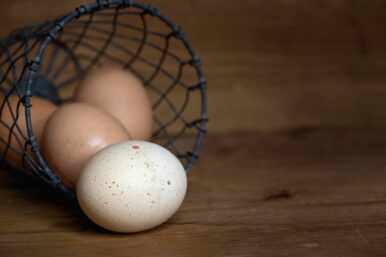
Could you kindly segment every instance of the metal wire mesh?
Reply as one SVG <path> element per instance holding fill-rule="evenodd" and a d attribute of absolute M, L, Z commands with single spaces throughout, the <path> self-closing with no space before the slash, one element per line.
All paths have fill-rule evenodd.
<path fill-rule="evenodd" d="M 131 72 L 141 79 L 152 101 L 155 127 L 152 140 L 168 148 L 182 161 L 188 173 L 197 158 L 207 119 L 206 114 L 206 85 L 199 60 L 182 31 L 155 8 L 141 3 L 118 1 L 101 1 L 77 8 L 72 12 L 53 21 L 23 28 L 13 32 L 5 39 L 0 42 L 0 95 L 1 99 L 0 114 L 0 147 L 3 163 L 30 174 L 36 174 L 48 183 L 70 193 L 61 183 L 54 170 L 47 166 L 40 152 L 31 122 L 31 97 L 37 96 L 47 99 L 56 104 L 71 101 L 72 95 L 82 76 L 97 67 L 119 66 Z"/>

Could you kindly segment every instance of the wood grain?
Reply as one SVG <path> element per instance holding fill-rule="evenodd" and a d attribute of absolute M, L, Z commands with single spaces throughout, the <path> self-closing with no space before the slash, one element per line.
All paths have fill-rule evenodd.
<path fill-rule="evenodd" d="M 377 0 L 294 1 L 246 0 L 237 3 L 220 1 L 191 0 L 182 2 L 175 0 L 165 1 L 153 0 L 147 2 L 157 7 L 182 27 L 201 59 L 208 82 L 209 110 L 211 121 L 208 125 L 211 131 L 225 132 L 242 130 L 284 130 L 290 128 L 313 126 L 352 127 L 376 127 L 385 125 L 384 119 L 386 107 L 385 101 L 386 63 L 386 37 L 383 26 L 386 22 L 385 2 Z M 0 27 L 0 36 L 5 36 L 8 31 L 14 28 L 58 16 L 87 1 L 51 1 L 43 0 L 29 1 L 15 0 L 13 1 L 0 1 L 0 10 L 7 10 L 0 16 L 0 23 L 8 25 Z"/>
<path fill-rule="evenodd" d="M 127 235 L 111 233 L 98 228 L 83 217 L 78 207 L 40 184 L 26 179 L 18 179 L 1 172 L 0 189 L 1 208 L 0 217 L 0 256 L 131 256 L 325 256 L 384 256 L 386 252 L 386 210 L 385 171 L 386 137 L 383 130 L 346 130 L 327 129 L 317 130 L 292 131 L 280 133 L 238 133 L 207 136 L 200 161 L 189 177 L 189 191 L 185 202 L 179 212 L 163 226 L 147 232 Z"/>

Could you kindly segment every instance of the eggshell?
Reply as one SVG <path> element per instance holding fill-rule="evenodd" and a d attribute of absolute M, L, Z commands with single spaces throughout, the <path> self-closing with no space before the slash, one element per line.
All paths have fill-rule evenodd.
<path fill-rule="evenodd" d="M 185 196 L 187 188 L 187 180 L 184 168 L 178 159 L 166 149 L 156 144 L 142 141 L 127 141 L 108 146 L 97 153 L 87 162 L 79 178 L 77 185 L 77 198 L 82 209 L 90 219 L 100 226 L 113 231 L 126 233 L 146 230 L 162 224 L 174 214 L 180 206 Z"/>
<path fill-rule="evenodd" d="M 62 182 L 67 186 L 71 188 L 75 188 L 77 179 L 85 163 L 94 153 L 108 145 L 130 139 L 130 135 L 126 129 L 112 116 L 106 112 L 90 105 L 82 103 L 72 103 L 61 106 L 52 115 L 47 122 L 44 132 L 42 147 L 42 153 L 49 167 L 62 178 Z"/>
<path fill-rule="evenodd" d="M 10 146 L 17 151 L 21 153 L 24 151 L 24 145 L 28 136 L 25 112 L 25 107 L 21 102 L 19 108 L 17 108 L 20 99 L 18 95 L 13 95 L 8 98 L 9 105 L 5 104 L 1 114 L 0 135 L 1 139 L 8 141 L 9 133 L 11 128 L 18 111 L 18 118 L 16 123 L 19 129 L 14 125 Z M 34 96 L 29 99 L 31 99 L 31 109 L 30 107 L 32 128 L 34 135 L 38 144 L 41 144 L 44 127 L 48 119 L 57 108 L 58 107 L 47 100 Z M 23 159 L 21 155 L 10 149 L 8 149 L 6 158 L 13 162 L 16 166 L 21 167 L 23 163 Z M 5 143 L 0 143 L 0 149 L 2 153 L 4 152 L 6 147 Z"/>
<path fill-rule="evenodd" d="M 140 80 L 130 72 L 117 68 L 102 68 L 94 71 L 87 75 L 80 85 L 77 87 L 74 98 L 75 101 L 87 103 L 98 107 L 108 112 L 117 118 L 126 128 L 131 134 L 133 139 L 142 140 L 149 140 L 152 132 L 153 114 L 151 104 L 147 94 Z"/>

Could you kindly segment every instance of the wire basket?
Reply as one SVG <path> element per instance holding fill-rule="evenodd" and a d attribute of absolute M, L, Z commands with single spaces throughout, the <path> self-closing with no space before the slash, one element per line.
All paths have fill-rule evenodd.
<path fill-rule="evenodd" d="M 83 75 L 97 67 L 117 65 L 132 72 L 142 81 L 151 99 L 154 113 L 155 128 L 152 135 L 152 141 L 161 144 L 173 152 L 183 163 L 188 173 L 197 159 L 207 120 L 206 111 L 206 84 L 199 59 L 190 45 L 181 29 L 156 9 L 148 5 L 127 0 L 111 0 L 82 5 L 71 12 L 52 21 L 22 28 L 10 33 L 8 37 L 0 41 L 0 95 L 1 99 L 0 116 L 0 133 L 0 145 L 3 165 L 29 174 L 36 175 L 49 184 L 69 194 L 74 195 L 60 181 L 54 170 L 47 166 L 43 156 L 41 155 L 31 122 L 31 97 L 36 96 L 47 99 L 56 104 L 60 104 L 71 101 L 75 89 Z M 17 104 L 14 109 L 10 102 L 10 97 L 17 97 Z M 10 114 L 11 122 L 4 118 L 6 112 Z M 24 133 L 21 124 L 26 126 Z"/>

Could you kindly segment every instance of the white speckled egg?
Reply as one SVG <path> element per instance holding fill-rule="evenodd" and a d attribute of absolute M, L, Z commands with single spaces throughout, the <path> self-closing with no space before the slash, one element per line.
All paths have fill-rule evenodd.
<path fill-rule="evenodd" d="M 76 193 L 81 208 L 90 219 L 100 226 L 113 231 L 126 233 L 146 230 L 159 225 L 166 221 L 175 213 L 182 203 L 187 189 L 187 178 L 184 168 L 178 159 L 166 149 L 156 144 L 143 141 L 125 141 L 108 146 L 98 152 L 90 158 L 84 167 L 78 180 Z"/>

